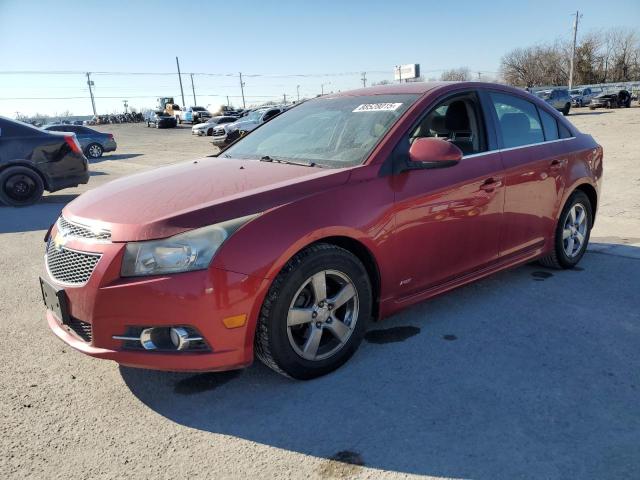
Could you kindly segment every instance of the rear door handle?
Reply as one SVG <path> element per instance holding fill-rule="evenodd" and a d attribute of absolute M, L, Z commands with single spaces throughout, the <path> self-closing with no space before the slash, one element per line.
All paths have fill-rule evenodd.
<path fill-rule="evenodd" d="M 552 170 L 556 170 L 562 168 L 567 162 L 567 160 L 566 159 L 558 160 L 556 159 L 551 162 L 550 167 Z"/>
<path fill-rule="evenodd" d="M 497 188 L 501 187 L 503 182 L 499 179 L 492 178 L 488 178 L 480 187 L 480 189 L 484 191 L 491 192 Z"/>

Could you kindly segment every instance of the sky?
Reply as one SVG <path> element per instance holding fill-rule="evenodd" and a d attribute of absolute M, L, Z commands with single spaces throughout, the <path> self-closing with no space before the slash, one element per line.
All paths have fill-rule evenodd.
<path fill-rule="evenodd" d="M 367 83 L 393 79 L 393 66 L 398 64 L 419 63 L 425 78 L 438 78 L 444 69 L 466 66 L 486 79 L 496 75 L 502 55 L 514 48 L 572 37 L 573 13 L 579 9 L 581 16 L 579 32 L 617 27 L 640 28 L 640 0 L 537 1 L 533 2 L 459 0 L 455 2 L 352 0 L 295 1 L 245 0 L 190 1 L 52 0 L 0 0 L 0 115 L 15 117 L 16 112 L 58 114 L 68 110 L 75 115 L 92 114 L 85 72 L 92 72 L 98 114 L 123 112 L 123 99 L 137 109 L 154 107 L 159 96 L 172 96 L 183 105 L 174 58 L 179 56 L 186 105 L 194 105 L 190 73 L 195 71 L 194 84 L 197 105 L 211 106 L 229 102 L 235 106 L 242 106 L 238 72 L 243 72 L 247 105 L 268 101 L 294 100 L 332 91 L 362 87 L 361 72 L 367 71 Z M 62 75 L 14 73 L 23 72 L 80 72 Z M 138 75 L 108 74 L 97 72 L 134 72 Z"/>

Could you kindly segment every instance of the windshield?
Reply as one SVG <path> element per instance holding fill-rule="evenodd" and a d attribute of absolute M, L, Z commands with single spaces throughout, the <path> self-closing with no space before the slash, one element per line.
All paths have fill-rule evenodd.
<path fill-rule="evenodd" d="M 235 144 L 224 152 L 224 156 L 248 159 L 259 159 L 266 157 L 276 160 L 286 160 L 335 168 L 360 165 L 382 137 L 418 97 L 418 95 L 403 94 L 398 95 L 346 96 L 334 98 L 320 98 L 308 101 L 278 116 Z"/>
<path fill-rule="evenodd" d="M 240 119 L 240 121 L 253 121 L 257 122 L 265 111 L 266 110 L 257 110 L 249 113 L 243 118 Z"/>
<path fill-rule="evenodd" d="M 192 107 L 192 111 L 205 111 L 205 108 L 204 107 L 200 107 L 196 106 L 197 107 Z"/>
<path fill-rule="evenodd" d="M 576 89 L 572 90 L 570 92 L 571 95 L 580 95 L 581 93 L 581 91 Z"/>
<path fill-rule="evenodd" d="M 541 98 L 544 99 L 549 99 L 551 96 L 552 91 L 539 91 L 541 92 L 536 92 L 536 95 Z"/>

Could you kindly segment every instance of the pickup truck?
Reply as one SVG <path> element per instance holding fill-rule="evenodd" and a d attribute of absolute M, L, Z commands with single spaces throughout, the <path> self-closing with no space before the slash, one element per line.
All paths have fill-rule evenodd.
<path fill-rule="evenodd" d="M 597 94 L 589 87 L 583 88 L 578 88 L 570 90 L 569 94 L 570 94 L 572 101 L 572 105 L 576 107 L 582 107 L 588 105 L 591 101 Z"/>
<path fill-rule="evenodd" d="M 212 117 L 211 113 L 205 108 L 200 106 L 192 106 L 183 111 L 182 120 L 184 122 L 195 124 L 202 122 L 205 122 Z"/>

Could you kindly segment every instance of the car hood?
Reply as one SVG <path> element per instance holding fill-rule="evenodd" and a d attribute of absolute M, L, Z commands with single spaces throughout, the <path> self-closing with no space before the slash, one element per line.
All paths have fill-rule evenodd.
<path fill-rule="evenodd" d="M 62 214 L 69 220 L 93 227 L 111 229 L 113 241 L 133 241 L 163 238 L 192 229 L 264 211 L 337 186 L 346 182 L 351 168 L 333 169 L 214 157 L 206 157 L 197 160 L 173 165 L 121 178 L 83 194 L 65 207 Z"/>

